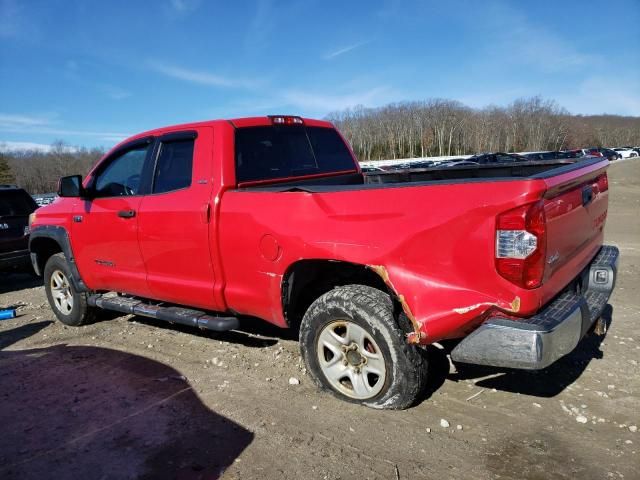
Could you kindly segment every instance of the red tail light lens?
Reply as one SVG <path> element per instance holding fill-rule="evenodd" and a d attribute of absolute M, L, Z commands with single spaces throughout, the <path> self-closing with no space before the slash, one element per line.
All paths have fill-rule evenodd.
<path fill-rule="evenodd" d="M 597 186 L 598 184 L 598 189 L 600 192 L 604 192 L 608 190 L 608 177 L 606 173 L 605 173 L 601 175 L 596 179 Z"/>
<path fill-rule="evenodd" d="M 496 241 L 495 262 L 498 273 L 506 279 L 523 288 L 530 289 L 536 288 L 541 285 L 544 272 L 546 253 L 546 224 L 543 200 L 522 206 L 498 215 L 496 223 Z"/>

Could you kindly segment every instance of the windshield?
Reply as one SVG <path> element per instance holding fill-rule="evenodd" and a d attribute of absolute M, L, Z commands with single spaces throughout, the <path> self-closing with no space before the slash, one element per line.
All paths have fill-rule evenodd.
<path fill-rule="evenodd" d="M 236 160 L 236 179 L 238 183 L 253 181 L 267 180 L 344 171 L 355 171 L 355 164 L 350 152 L 336 130 L 330 128 L 297 126 L 262 126 L 237 129 L 235 138 Z"/>

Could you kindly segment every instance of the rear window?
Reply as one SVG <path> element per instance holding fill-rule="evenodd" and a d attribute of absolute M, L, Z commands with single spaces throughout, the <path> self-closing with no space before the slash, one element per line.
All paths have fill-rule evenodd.
<path fill-rule="evenodd" d="M 252 181 L 277 179 L 291 177 L 355 170 L 354 161 L 346 145 L 336 131 L 330 128 L 297 126 L 262 126 L 237 129 L 235 138 L 236 160 L 236 177 L 238 183 Z"/>
<path fill-rule="evenodd" d="M 37 207 L 35 201 L 23 190 L 0 190 L 0 216 L 21 216 L 28 215 L 34 211 Z"/>

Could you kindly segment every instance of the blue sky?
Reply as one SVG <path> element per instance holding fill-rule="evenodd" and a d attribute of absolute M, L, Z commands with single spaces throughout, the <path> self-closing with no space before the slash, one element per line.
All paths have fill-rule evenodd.
<path fill-rule="evenodd" d="M 537 95 L 554 100 L 574 113 L 640 115 L 640 1 L 612 1 L 379 1 L 224 1 L 184 0 L 72 1 L 0 0 L 0 143 L 11 145 L 23 143 L 49 144 L 59 138 L 73 145 L 109 147 L 129 134 L 160 126 L 189 121 L 273 113 L 289 113 L 321 118 L 331 111 L 359 105 L 374 107 L 393 102 L 439 98 L 455 99 L 476 107 L 507 104 L 519 97 Z"/>

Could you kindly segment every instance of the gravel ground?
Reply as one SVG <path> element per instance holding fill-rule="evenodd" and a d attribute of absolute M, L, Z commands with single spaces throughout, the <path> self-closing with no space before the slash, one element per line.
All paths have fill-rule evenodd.
<path fill-rule="evenodd" d="M 202 333 L 128 315 L 74 329 L 55 322 L 40 282 L 27 275 L 3 275 L 0 279 L 0 307 L 18 306 L 19 318 L 0 322 L 0 477 L 5 479 L 80 478 L 168 478 L 191 479 L 279 478 L 332 479 L 369 478 L 395 479 L 454 478 L 574 479 L 639 478 L 640 381 L 638 363 L 640 359 L 640 159 L 612 164 L 610 171 L 610 207 L 605 240 L 620 247 L 622 255 L 617 287 L 606 315 L 613 320 L 607 337 L 587 336 L 574 352 L 538 374 L 482 368 L 450 368 L 445 349 L 430 348 L 431 389 L 419 405 L 403 412 L 376 411 L 341 402 L 317 391 L 303 369 L 296 341 L 285 332 L 260 324 L 244 324 L 241 331 L 222 334 Z"/>

